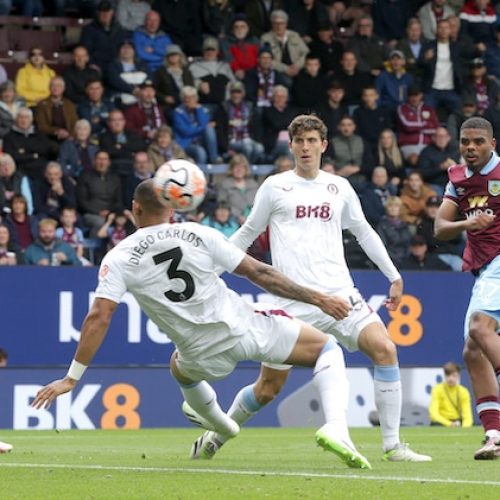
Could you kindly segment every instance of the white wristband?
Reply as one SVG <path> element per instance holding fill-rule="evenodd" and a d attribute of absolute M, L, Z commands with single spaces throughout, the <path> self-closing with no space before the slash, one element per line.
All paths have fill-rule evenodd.
<path fill-rule="evenodd" d="M 87 368 L 87 366 L 80 363 L 74 359 L 73 359 L 67 373 L 67 377 L 71 378 L 75 380 L 80 380 L 84 373 Z"/>

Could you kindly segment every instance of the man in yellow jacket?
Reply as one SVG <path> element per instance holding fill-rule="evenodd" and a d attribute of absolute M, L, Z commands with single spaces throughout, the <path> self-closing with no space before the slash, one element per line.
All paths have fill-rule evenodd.
<path fill-rule="evenodd" d="M 448 362 L 443 367 L 445 375 L 445 381 L 435 386 L 432 390 L 429 411 L 431 425 L 441 425 L 447 427 L 471 427 L 473 423 L 470 394 L 467 388 L 460 384 L 460 368 L 455 362 Z"/>

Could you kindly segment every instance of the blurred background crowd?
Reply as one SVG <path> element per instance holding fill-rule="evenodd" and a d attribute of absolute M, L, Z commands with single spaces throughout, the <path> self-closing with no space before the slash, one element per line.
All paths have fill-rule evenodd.
<path fill-rule="evenodd" d="M 258 187 L 266 176 L 294 168 L 288 148 L 287 125 L 299 113 L 317 113 L 329 128 L 329 145 L 321 168 L 349 179 L 358 194 L 368 220 L 377 230 L 400 269 L 460 270 L 463 241 L 437 242 L 433 236 L 433 222 L 447 183 L 447 167 L 460 161 L 458 139 L 461 122 L 476 114 L 490 120 L 496 133 L 500 130 L 500 2 L 487 0 L 350 0 L 168 0 L 144 1 L 0 0 L 0 265 L 97 265 L 104 254 L 133 230 L 132 195 L 137 183 L 151 176 L 162 163 L 174 158 L 189 158 L 204 168 L 209 180 L 207 197 L 196 213 L 175 216 L 209 225 L 229 236 L 246 220 Z M 344 236 L 348 264 L 355 269 L 373 267 L 348 232 Z M 264 233 L 251 250 L 257 258 L 268 259 L 267 237 Z"/>

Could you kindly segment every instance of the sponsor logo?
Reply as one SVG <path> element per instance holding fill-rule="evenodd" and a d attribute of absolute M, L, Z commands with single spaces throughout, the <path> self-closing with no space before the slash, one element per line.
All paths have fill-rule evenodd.
<path fill-rule="evenodd" d="M 487 205 L 488 197 L 489 196 L 474 196 L 468 198 L 469 207 L 472 209 L 477 208 L 481 208 Z"/>
<path fill-rule="evenodd" d="M 319 219 L 322 221 L 326 222 L 331 220 L 333 215 L 333 211 L 328 203 L 325 203 L 321 205 L 312 206 L 308 206 L 300 205 L 296 206 L 296 218 L 299 219 L 308 218 Z"/>

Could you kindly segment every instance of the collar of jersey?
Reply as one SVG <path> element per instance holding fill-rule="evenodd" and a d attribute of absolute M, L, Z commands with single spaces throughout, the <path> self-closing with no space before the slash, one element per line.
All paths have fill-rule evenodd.
<path fill-rule="evenodd" d="M 488 162 L 479 172 L 481 175 L 488 175 L 498 164 L 500 160 L 499 156 L 495 153 L 497 152 L 492 152 L 492 156 Z M 472 176 L 474 172 L 468 168 L 467 167 L 467 172 L 466 174 L 467 178 L 468 178 Z"/>

